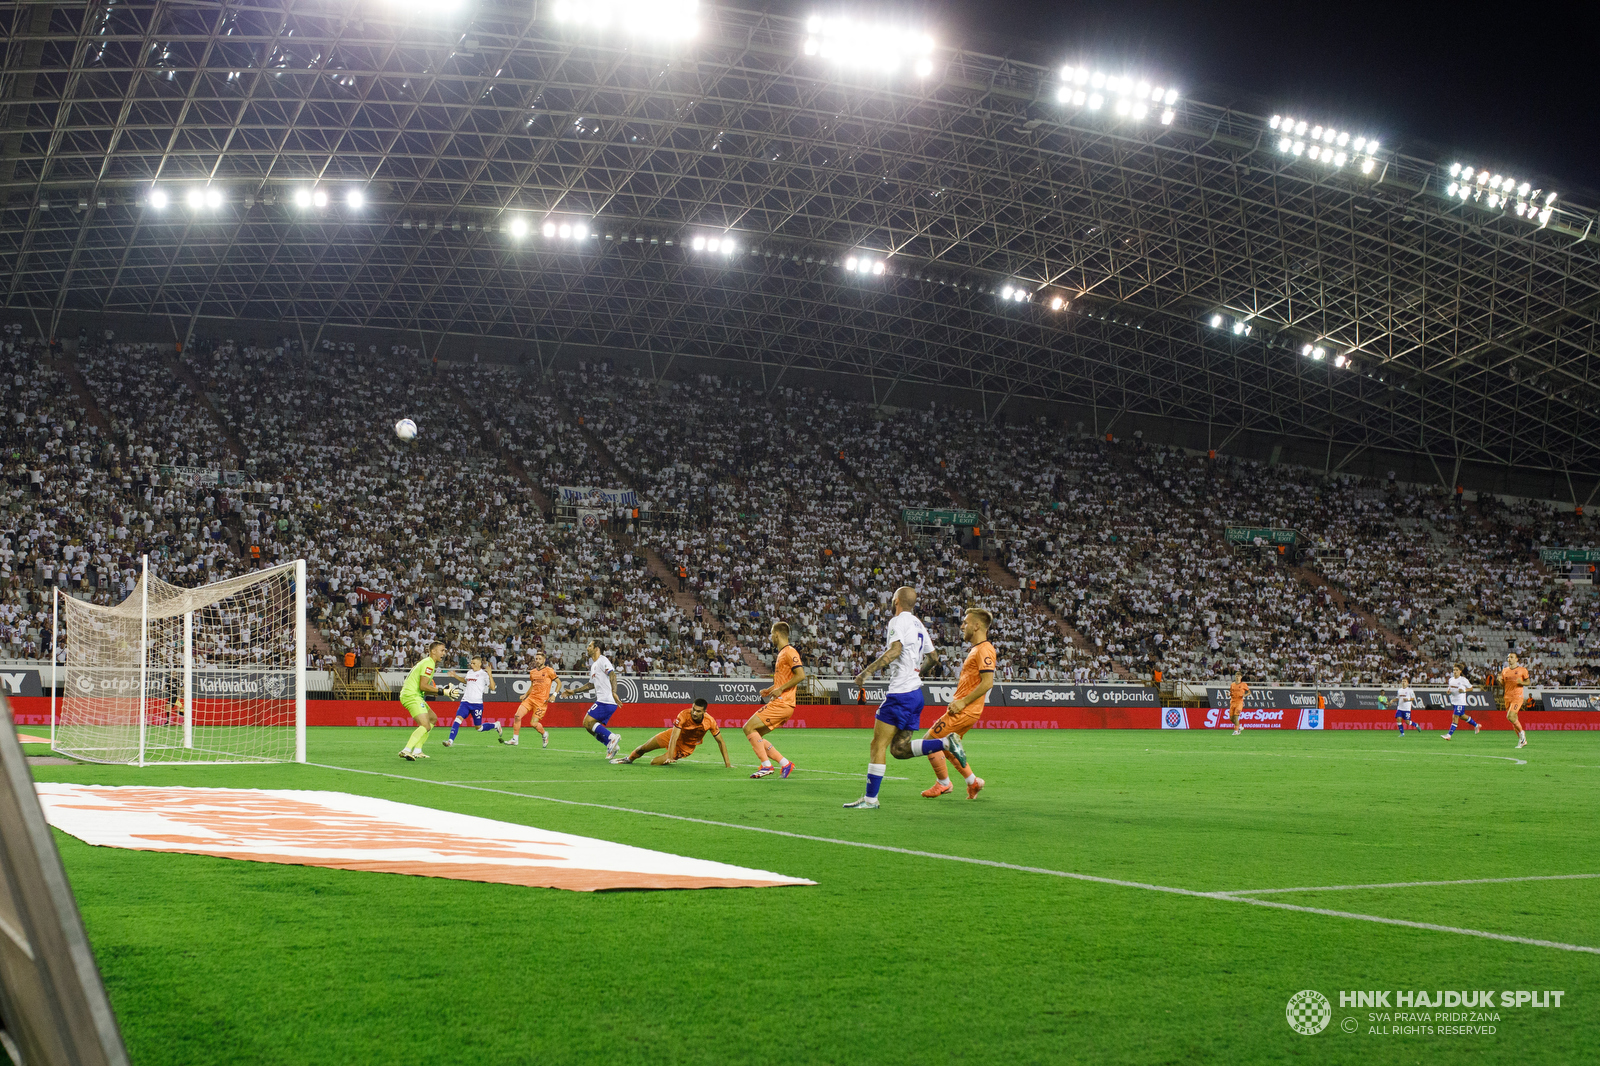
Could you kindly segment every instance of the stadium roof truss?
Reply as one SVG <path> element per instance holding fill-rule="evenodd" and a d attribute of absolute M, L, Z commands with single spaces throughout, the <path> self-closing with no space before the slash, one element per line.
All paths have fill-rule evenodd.
<path fill-rule="evenodd" d="M 218 317 L 388 327 L 737 359 L 777 376 L 791 366 L 979 390 L 993 396 L 1050 399 L 1359 447 L 1424 451 L 1445 467 L 1456 461 L 1600 474 L 1593 416 L 1600 273 L 1592 213 L 1561 200 L 1544 226 L 1447 195 L 1444 164 L 1384 148 L 1373 173 L 1319 167 L 1280 151 L 1265 117 L 1181 99 L 1170 124 L 1130 122 L 1058 107 L 1053 69 L 945 49 L 927 79 L 842 72 L 803 54 L 797 21 L 725 9 L 705 10 L 694 41 L 663 46 L 559 28 L 525 5 L 406 19 L 406 6 L 284 0 L 277 4 L 97 1 L 90 4 L 0 4 L 6 49 L 0 83 L 0 239 L 6 307 L 28 309 L 53 330 L 63 313 L 87 310 L 164 314 L 188 325 Z M 545 239 L 545 220 L 586 223 L 585 240 Z M 734 255 L 695 251 L 693 236 L 732 236 Z M 184 200 L 197 187 L 220 192 L 220 206 L 193 210 Z M 852 255 L 884 261 L 881 275 L 844 269 Z M 330 198 L 326 208 L 296 205 L 313 186 Z M 367 198 L 359 211 L 343 202 L 352 187 Z M 1033 298 L 1001 299 L 1008 284 Z"/>

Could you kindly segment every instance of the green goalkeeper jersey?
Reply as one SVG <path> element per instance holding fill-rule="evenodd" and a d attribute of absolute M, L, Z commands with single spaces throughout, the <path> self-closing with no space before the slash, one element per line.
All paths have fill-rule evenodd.
<path fill-rule="evenodd" d="M 420 684 L 422 677 L 433 678 L 436 663 L 431 657 L 424 657 L 410 671 L 401 690 L 400 696 L 403 700 L 408 696 L 421 698 L 422 694 Z"/>

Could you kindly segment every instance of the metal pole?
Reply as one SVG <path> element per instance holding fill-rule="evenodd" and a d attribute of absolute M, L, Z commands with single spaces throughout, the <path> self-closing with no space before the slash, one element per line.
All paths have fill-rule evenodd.
<path fill-rule="evenodd" d="M 141 592 L 141 625 L 139 647 L 139 680 L 138 725 L 139 746 L 138 751 L 138 766 L 145 766 L 147 719 L 146 694 L 147 686 L 148 634 L 148 555 L 143 555 L 141 559 L 142 575 L 140 584 Z"/>
<path fill-rule="evenodd" d="M 193 671 L 193 611 L 184 613 L 183 642 L 183 748 L 193 749 L 192 675 Z"/>
<path fill-rule="evenodd" d="M 295 762 L 304 764 L 307 760 L 306 743 L 306 667 L 307 645 L 306 621 L 307 605 L 306 582 L 306 565 L 303 558 L 294 563 L 295 651 L 294 679 L 295 689 Z"/>
<path fill-rule="evenodd" d="M 59 587 L 54 587 L 52 599 L 52 629 L 51 650 L 52 660 L 50 716 L 50 736 L 51 748 L 55 751 L 57 718 L 56 703 L 57 668 L 60 652 L 60 633 L 58 617 Z"/>

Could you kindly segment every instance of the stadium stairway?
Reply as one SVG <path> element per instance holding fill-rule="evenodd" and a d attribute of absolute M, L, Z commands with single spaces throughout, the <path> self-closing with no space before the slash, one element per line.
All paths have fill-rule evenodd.
<path fill-rule="evenodd" d="M 1343 589 L 1315 570 L 1302 566 L 1291 566 L 1288 571 L 1302 583 L 1313 588 L 1326 588 L 1332 595 L 1336 604 L 1359 618 L 1364 626 L 1379 633 L 1387 643 L 1404 648 L 1409 651 L 1425 664 L 1433 665 L 1429 657 L 1410 641 L 1383 625 L 1373 613 L 1357 604 Z"/>
<path fill-rule="evenodd" d="M 204 406 L 221 431 L 227 448 L 242 465 L 248 460 L 249 454 L 235 432 L 231 424 L 209 395 L 204 384 L 176 352 L 172 352 L 164 360 L 169 369 L 191 389 L 196 402 Z"/>
<path fill-rule="evenodd" d="M 68 381 L 74 397 L 82 412 L 86 422 L 99 428 L 103 440 L 109 441 L 113 436 L 110 421 L 95 401 L 87 383 L 77 365 L 75 357 L 65 356 L 57 359 L 56 368 L 62 372 Z"/>
<path fill-rule="evenodd" d="M 640 542 L 626 544 L 634 551 L 641 552 L 646 561 L 648 570 L 668 592 L 674 603 L 687 618 L 693 619 L 696 606 L 701 607 L 702 617 L 720 630 L 725 626 L 710 605 L 703 603 L 692 590 L 677 591 L 677 578 L 671 568 L 655 549 Z M 619 464 L 604 441 L 590 429 L 554 389 L 545 392 L 561 414 L 584 437 L 616 483 L 637 491 L 641 488 Z M 755 650 L 740 646 L 741 658 L 754 672 L 770 674 L 771 667 L 762 662 Z M 623 536 L 608 521 L 604 526 L 608 536 L 622 544 Z"/>

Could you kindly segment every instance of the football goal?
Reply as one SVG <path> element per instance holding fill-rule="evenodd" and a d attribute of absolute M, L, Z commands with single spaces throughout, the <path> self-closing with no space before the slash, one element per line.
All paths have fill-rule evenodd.
<path fill-rule="evenodd" d="M 53 747 L 63 754 L 87 761 L 137 765 L 178 763 L 305 762 L 306 610 L 305 563 L 299 560 L 193 589 L 178 588 L 151 575 L 147 557 L 132 593 L 120 605 L 98 606 L 58 593 L 56 600 L 62 688 L 60 709 L 53 722 Z"/>

